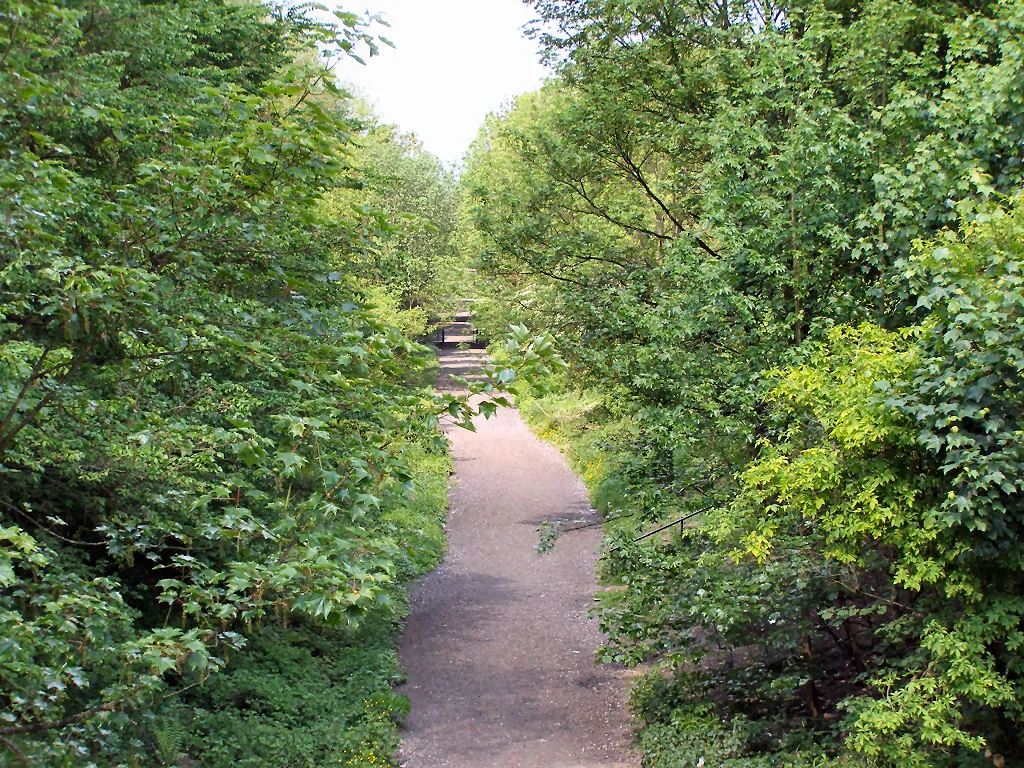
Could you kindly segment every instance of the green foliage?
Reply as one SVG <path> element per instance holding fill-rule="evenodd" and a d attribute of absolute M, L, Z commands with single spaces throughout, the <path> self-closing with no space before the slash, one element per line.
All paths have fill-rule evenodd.
<path fill-rule="evenodd" d="M 550 329 L 569 367 L 550 396 L 519 398 L 525 414 L 562 443 L 611 518 L 602 569 L 609 586 L 600 603 L 608 660 L 658 663 L 667 670 L 666 707 L 642 738 L 653 765 L 707 744 L 723 744 L 716 760 L 948 766 L 1015 765 L 1021 746 L 1020 593 L 1020 242 L 1022 39 L 1020 2 L 662 2 L 658 0 L 535 0 L 538 36 L 560 75 L 484 124 L 462 178 L 463 241 L 482 275 L 483 323 L 493 330 L 512 322 Z M 721 721 L 775 734 L 770 742 L 731 737 Z M 805 755 L 787 736 L 806 730 L 827 747 Z M 696 718 L 691 703 L 705 699 L 716 707 Z"/>
<path fill-rule="evenodd" d="M 399 580 L 409 581 L 426 573 L 439 565 L 443 557 L 446 546 L 444 527 L 448 506 L 447 498 L 449 478 L 453 470 L 451 457 L 445 452 L 430 452 L 412 445 L 408 451 L 412 478 L 412 491 L 403 489 L 399 496 L 387 503 L 381 518 L 382 529 L 392 537 L 398 550 L 395 560 Z"/>
<path fill-rule="evenodd" d="M 357 632 L 301 625 L 287 629 L 269 629 L 259 632 L 218 678 L 216 684 L 203 687 L 174 706 L 172 716 L 185 723 L 188 731 L 178 750 L 199 765 L 217 767 L 287 765 L 307 767 L 389 765 L 397 744 L 396 726 L 408 712 L 408 702 L 390 690 L 402 675 L 393 648 L 397 626 L 385 617 L 375 617 Z"/>
<path fill-rule="evenodd" d="M 658 674 L 644 676 L 634 687 L 631 703 L 635 713 L 644 718 L 646 726 L 640 737 L 639 745 L 644 754 L 644 765 L 650 768 L 681 768 L 703 764 L 733 768 L 757 768 L 782 765 L 786 768 L 836 768 L 863 764 L 853 760 L 831 756 L 819 745 L 808 743 L 779 744 L 778 738 L 762 723 L 753 723 L 741 715 L 726 720 L 717 715 L 713 704 L 682 701 L 674 701 L 670 709 L 666 707 L 666 699 L 672 701 L 673 685 Z"/>
<path fill-rule="evenodd" d="M 1024 206 L 1019 201 L 1011 210 L 987 209 L 972 220 L 961 239 L 949 233 L 942 242 L 921 247 L 906 263 L 907 273 L 919 295 L 918 306 L 929 315 L 922 344 L 926 353 L 909 399 L 893 401 L 921 427 L 920 442 L 942 459 L 941 471 L 951 479 L 952 493 L 942 504 L 943 519 L 977 532 L 979 555 L 988 556 L 995 550 L 1016 549 L 1024 532 L 1021 502 L 1022 480 L 1018 471 L 1024 457 L 1021 438 L 1022 393 L 1017 385 L 1024 370 L 1021 263 L 1024 259 Z"/>
<path fill-rule="evenodd" d="M 433 462 L 420 510 L 407 505 L 424 452 L 442 450 L 437 413 L 449 407 L 420 386 L 436 362 L 364 304 L 364 260 L 380 249 L 384 220 L 330 209 L 325 197 L 358 184 L 366 169 L 353 163 L 359 125 L 348 97 L 333 84 L 333 65 L 377 46 L 367 18 L 340 11 L 335 25 L 314 21 L 307 6 L 200 0 L 164 4 L 132 0 L 0 3 L 0 189 L 0 492 L 0 749 L 14 761 L 43 765 L 168 763 L 184 742 L 172 703 L 220 670 L 235 680 L 239 652 L 255 667 L 270 663 L 261 653 L 293 653 L 298 676 L 305 640 L 273 633 L 297 620 L 346 644 L 363 619 L 393 612 L 397 581 L 439 555 L 437 461 Z M 394 733 L 370 721 L 390 706 L 377 702 L 352 727 L 365 729 L 374 754 L 385 755 Z M 364 663 L 391 665 L 380 653 Z"/>
<path fill-rule="evenodd" d="M 624 585 L 602 595 L 602 626 L 608 635 L 607 660 L 635 663 L 655 656 L 676 665 L 701 663 L 702 674 L 652 675 L 656 690 L 637 689 L 638 709 L 648 725 L 641 740 L 654 766 L 690 750 L 725 757 L 764 754 L 799 764 L 800 749 L 785 746 L 786 710 L 802 701 L 823 727 L 845 711 L 841 735 L 849 748 L 885 765 L 973 764 L 985 752 L 1004 760 L 1017 749 L 1021 671 L 1015 658 L 1021 645 L 1020 559 L 1015 546 L 993 547 L 989 534 L 945 512 L 958 489 L 982 500 L 992 478 L 975 472 L 973 489 L 939 462 L 950 450 L 932 452 L 931 414 L 955 411 L 931 383 L 940 371 L 947 387 L 956 380 L 935 364 L 934 352 L 958 338 L 936 320 L 957 315 L 935 304 L 924 325 L 893 333 L 872 325 L 833 328 L 826 341 L 809 347 L 806 362 L 773 372 L 774 387 L 765 395 L 776 425 L 740 478 L 740 490 L 728 508 L 704 510 L 701 526 L 670 531 L 656 540 L 632 541 L 634 527 L 623 528 L 622 507 L 604 506 L 615 546 L 605 554 L 605 576 Z M 557 393 L 521 405 L 534 427 L 563 444 L 589 486 L 599 491 L 622 475 L 629 443 L 615 442 L 598 395 Z M 921 270 L 950 267 L 929 257 L 957 248 L 969 265 L 981 254 L 995 273 L 1017 274 L 1012 258 L 995 253 L 995 242 L 1017 247 L 1022 240 L 1017 210 L 988 212 L 962 237 L 919 248 Z M 987 270 L 969 269 L 950 276 L 945 302 L 958 308 L 975 281 L 987 284 L 979 292 L 994 309 L 988 334 L 1016 331 L 1016 314 L 1003 308 L 1017 293 L 1012 278 L 1005 290 L 996 289 Z M 754 731 L 775 731 L 783 740 L 753 746 L 717 731 L 718 716 L 750 718 Z M 728 693 L 726 713 L 696 724 L 684 716 L 689 700 Z M 963 355 L 960 376 L 968 380 L 985 357 Z M 955 437 L 964 422 L 950 419 L 943 426 Z M 744 659 L 720 668 L 722 652 Z M 926 276 L 938 293 L 944 281 Z M 957 404 L 972 413 L 972 399 Z"/>
<path fill-rule="evenodd" d="M 815 534 L 821 537 L 821 554 L 842 563 L 866 568 L 872 555 L 862 549 L 865 538 L 903 554 L 893 562 L 898 583 L 916 589 L 936 581 L 948 563 L 935 562 L 927 556 L 940 532 L 925 503 L 937 487 L 929 465 L 916 458 L 917 442 L 912 423 L 880 399 L 879 384 L 903 378 L 920 364 L 920 351 L 902 335 L 866 325 L 856 329 L 839 327 L 830 332 L 828 344 L 811 353 L 808 363 L 788 368 L 767 399 L 791 426 L 785 435 L 768 442 L 743 473 L 744 494 L 738 498 L 728 522 L 750 531 L 741 542 L 744 549 L 758 559 L 768 559 L 777 530 L 810 519 L 816 520 Z M 800 419 L 812 419 L 812 428 Z"/>
<path fill-rule="evenodd" d="M 350 189 L 334 189 L 324 201 L 325 209 L 346 216 L 358 215 L 366 227 L 379 229 L 381 240 L 378 246 L 368 249 L 359 261 L 361 281 L 368 285 L 371 300 L 411 338 L 418 338 L 451 320 L 461 293 L 465 266 L 454 244 L 456 205 L 454 179 L 435 157 L 426 152 L 412 135 L 399 133 L 393 126 L 380 125 L 372 121 L 359 134 L 352 162 L 359 169 L 358 182 Z"/>
<path fill-rule="evenodd" d="M 429 319 L 426 310 L 421 307 L 414 307 L 410 309 L 403 309 L 397 296 L 382 287 L 372 285 L 366 292 L 368 300 L 373 307 L 375 314 L 385 323 L 396 328 L 407 338 L 415 338 L 424 336 L 427 332 Z"/>
<path fill-rule="evenodd" d="M 391 690 L 404 676 L 394 650 L 407 607 L 404 585 L 389 588 L 390 601 L 377 601 L 357 627 L 331 627 L 301 619 L 284 627 L 268 627 L 254 634 L 245 648 L 231 655 L 224 671 L 206 685 L 190 690 L 158 711 L 142 738 L 152 737 L 158 747 L 173 735 L 178 753 L 187 754 L 195 764 L 215 767 L 281 765 L 310 766 L 390 766 L 398 741 L 397 727 L 408 713 L 408 701 Z M 398 580 L 404 584 L 438 565 L 445 550 L 444 522 L 447 511 L 447 485 L 453 462 L 447 454 L 411 444 L 406 451 L 413 489 L 395 489 L 391 498 L 385 498 L 377 532 L 390 539 Z"/>

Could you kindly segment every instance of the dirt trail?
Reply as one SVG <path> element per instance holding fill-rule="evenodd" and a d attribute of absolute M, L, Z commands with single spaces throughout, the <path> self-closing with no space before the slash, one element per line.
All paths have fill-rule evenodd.
<path fill-rule="evenodd" d="M 633 768 L 640 763 L 630 748 L 631 737 L 625 705 L 627 679 L 622 671 L 595 664 L 593 654 L 600 642 L 597 625 L 585 615 L 593 605 L 595 552 L 601 536 L 596 529 L 565 535 L 551 555 L 535 555 L 536 529 L 543 520 L 594 518 L 584 488 L 567 467 L 558 450 L 534 438 L 513 409 L 501 409 L 497 418 L 476 421 L 478 432 L 451 430 L 457 481 L 450 493 L 449 552 L 444 564 L 412 589 L 412 611 L 399 652 L 409 677 L 400 690 L 411 699 L 411 713 L 406 723 L 400 760 L 408 768 Z M 441 354 L 442 370 L 465 376 L 480 364 L 480 352 L 452 350 Z"/>

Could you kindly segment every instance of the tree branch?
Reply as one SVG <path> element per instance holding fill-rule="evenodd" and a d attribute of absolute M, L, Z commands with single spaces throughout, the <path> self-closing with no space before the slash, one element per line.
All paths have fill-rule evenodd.
<path fill-rule="evenodd" d="M 63 728 L 82 721 L 95 714 L 107 711 L 115 711 L 118 707 L 131 701 L 132 697 L 130 696 L 94 706 L 76 714 L 56 721 L 45 721 L 20 725 L 0 727 L 0 738 L 10 735 L 30 733 Z"/>
<path fill-rule="evenodd" d="M 687 228 L 672 212 L 669 208 L 652 189 L 640 170 L 633 161 L 628 152 L 620 152 L 621 159 L 631 172 L 635 181 L 641 185 L 647 195 L 665 214 L 680 232 L 687 232 L 694 240 L 698 246 L 708 254 L 717 258 L 721 257 L 720 253 L 714 249 L 696 233 Z"/>

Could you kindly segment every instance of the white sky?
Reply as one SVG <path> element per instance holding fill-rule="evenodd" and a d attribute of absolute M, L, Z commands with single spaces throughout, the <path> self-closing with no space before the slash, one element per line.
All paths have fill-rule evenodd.
<path fill-rule="evenodd" d="M 511 97 L 539 88 L 546 71 L 539 63 L 535 43 L 523 36 L 521 27 L 531 20 L 531 10 L 520 0 L 347 0 L 335 4 L 348 11 L 379 13 L 392 25 L 390 29 L 379 28 L 379 32 L 396 44 L 395 50 L 382 45 L 380 55 L 367 60 L 365 68 L 352 60 L 339 66 L 339 79 L 355 84 L 385 122 L 397 124 L 404 130 L 415 133 L 429 151 L 451 166 L 460 160 L 487 114 L 497 110 Z"/>

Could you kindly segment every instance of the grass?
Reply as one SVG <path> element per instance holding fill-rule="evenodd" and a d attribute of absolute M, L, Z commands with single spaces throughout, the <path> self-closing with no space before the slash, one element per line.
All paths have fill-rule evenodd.
<path fill-rule="evenodd" d="M 620 458 L 613 447 L 634 430 L 630 417 L 619 417 L 613 414 L 606 401 L 609 396 L 592 390 L 557 391 L 540 397 L 527 393 L 517 394 L 517 406 L 524 420 L 538 436 L 559 446 L 571 468 L 581 478 L 588 489 L 593 505 L 607 518 L 618 518 L 621 512 L 629 507 L 629 494 L 617 471 L 620 465 Z"/>

